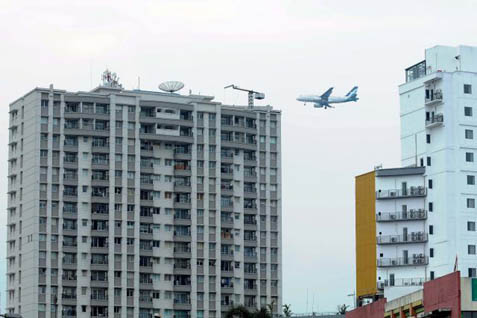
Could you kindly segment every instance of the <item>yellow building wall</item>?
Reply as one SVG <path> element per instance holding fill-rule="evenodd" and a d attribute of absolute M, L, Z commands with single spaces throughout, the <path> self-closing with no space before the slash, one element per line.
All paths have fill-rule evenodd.
<path fill-rule="evenodd" d="M 355 218 L 356 250 L 356 292 L 358 297 L 377 294 L 377 265 L 376 246 L 375 185 L 375 172 L 373 171 L 359 176 L 355 177 Z"/>

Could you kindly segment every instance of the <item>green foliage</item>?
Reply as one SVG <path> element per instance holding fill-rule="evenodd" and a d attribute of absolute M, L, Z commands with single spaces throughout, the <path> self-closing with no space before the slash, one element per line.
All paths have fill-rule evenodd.
<path fill-rule="evenodd" d="M 291 304 L 284 304 L 283 307 L 283 313 L 286 318 L 288 318 L 292 316 Z"/>
<path fill-rule="evenodd" d="M 345 304 L 341 305 L 338 305 L 337 308 L 337 314 L 342 315 L 346 314 L 347 310 L 349 306 Z"/>
<path fill-rule="evenodd" d="M 235 306 L 228 310 L 225 315 L 225 318 L 253 318 L 253 316 L 250 312 L 245 306 L 241 305 L 237 306 Z"/>

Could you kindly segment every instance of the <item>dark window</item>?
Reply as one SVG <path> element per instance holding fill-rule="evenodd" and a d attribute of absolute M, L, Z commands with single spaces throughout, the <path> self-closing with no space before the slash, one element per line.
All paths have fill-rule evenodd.
<path fill-rule="evenodd" d="M 433 181 L 434 180 L 430 179 L 428 181 L 428 188 L 431 189 L 433 188 Z"/>
<path fill-rule="evenodd" d="M 472 85 L 468 84 L 464 84 L 464 94 L 472 94 Z"/>
<path fill-rule="evenodd" d="M 475 185 L 475 176 L 471 175 L 467 175 L 467 184 L 470 185 Z"/>
<path fill-rule="evenodd" d="M 471 198 L 467 198 L 467 208 L 475 208 L 475 199 Z"/>
<path fill-rule="evenodd" d="M 434 256 L 434 249 L 432 248 L 430 248 L 429 255 L 432 259 Z"/>
<path fill-rule="evenodd" d="M 466 162 L 474 162 L 474 153 L 472 152 L 466 152 Z"/>
<path fill-rule="evenodd" d="M 476 246 L 471 244 L 472 245 L 468 245 L 468 254 L 471 255 L 475 255 L 476 253 Z"/>
<path fill-rule="evenodd" d="M 423 167 L 424 165 L 424 159 L 422 158 L 420 158 L 420 166 Z"/>
<path fill-rule="evenodd" d="M 427 166 L 431 166 L 431 157 L 427 157 Z"/>
<path fill-rule="evenodd" d="M 475 277 L 477 276 L 477 272 L 476 268 L 468 268 L 468 277 Z"/>
<path fill-rule="evenodd" d="M 430 113 L 428 112 L 426 112 L 425 119 L 426 121 L 430 121 Z"/>
<path fill-rule="evenodd" d="M 431 143 L 431 135 L 430 134 L 426 134 L 426 143 L 429 144 Z"/>
<path fill-rule="evenodd" d="M 429 202 L 428 205 L 429 212 L 433 212 L 433 202 Z"/>
<path fill-rule="evenodd" d="M 473 130 L 469 129 L 466 129 L 465 132 L 465 138 L 468 139 L 473 139 Z"/>
<path fill-rule="evenodd" d="M 430 279 L 433 280 L 434 280 L 435 276 L 434 271 L 430 271 Z"/>
<path fill-rule="evenodd" d="M 465 108 L 464 106 L 464 112 L 465 116 L 472 117 L 470 116 L 474 116 L 473 115 L 472 107 L 470 107 L 466 106 Z"/>
<path fill-rule="evenodd" d="M 467 230 L 469 231 L 473 231 L 477 230 L 475 228 L 475 222 L 473 221 L 468 221 L 467 224 Z"/>
<path fill-rule="evenodd" d="M 434 231 L 433 230 L 433 225 L 429 225 L 429 234 L 432 235 L 433 235 Z"/>

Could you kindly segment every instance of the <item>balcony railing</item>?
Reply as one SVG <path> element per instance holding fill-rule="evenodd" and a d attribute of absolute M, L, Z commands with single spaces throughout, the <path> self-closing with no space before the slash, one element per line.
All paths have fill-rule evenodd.
<path fill-rule="evenodd" d="M 420 243 L 427 242 L 428 238 L 428 234 L 423 232 L 415 232 L 405 235 L 386 235 L 378 236 L 377 239 L 377 244 L 399 244 L 416 243 Z"/>
<path fill-rule="evenodd" d="M 434 90 L 429 90 L 425 99 L 425 104 L 427 105 L 431 105 L 437 103 L 442 102 L 443 98 L 442 90 L 438 89 Z"/>
<path fill-rule="evenodd" d="M 443 124 L 444 116 L 442 113 L 439 113 L 432 116 L 428 119 L 426 121 L 426 128 L 430 128 L 442 125 Z"/>
<path fill-rule="evenodd" d="M 401 278 L 399 279 L 395 279 L 393 280 L 387 279 L 383 281 L 378 282 L 378 289 L 384 289 L 384 287 L 392 287 L 396 286 L 397 287 L 418 286 L 423 286 L 423 285 L 427 280 L 424 278 Z"/>
<path fill-rule="evenodd" d="M 427 219 L 427 211 L 423 209 L 412 209 L 408 211 L 402 211 L 391 213 L 382 213 L 380 212 L 376 214 L 376 220 L 379 222 L 385 222 L 402 221 L 423 220 Z"/>
<path fill-rule="evenodd" d="M 427 189 L 423 186 L 418 186 L 416 187 L 412 187 L 405 189 L 378 190 L 376 193 L 376 199 L 392 199 L 410 197 L 421 197 L 426 196 L 427 192 Z"/>
<path fill-rule="evenodd" d="M 377 260 L 377 266 L 380 267 L 385 267 L 406 266 L 415 266 L 426 265 L 430 262 L 428 256 L 424 256 L 423 254 L 418 254 L 420 255 L 413 255 L 415 256 L 404 258 L 406 257 L 396 258 L 381 258 Z"/>

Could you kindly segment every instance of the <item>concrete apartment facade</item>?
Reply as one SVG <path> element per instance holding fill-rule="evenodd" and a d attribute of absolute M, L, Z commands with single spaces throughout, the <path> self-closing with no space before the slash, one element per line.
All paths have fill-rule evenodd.
<path fill-rule="evenodd" d="M 399 87 L 401 128 L 401 162 L 403 168 L 389 169 L 378 169 L 356 178 L 357 283 L 358 297 L 371 299 L 383 296 L 390 300 L 419 289 L 425 281 L 443 276 L 457 269 L 461 271 L 463 277 L 476 277 L 477 266 L 475 201 L 477 197 L 476 181 L 477 169 L 474 158 L 477 148 L 475 138 L 477 123 L 475 112 L 477 107 L 477 48 L 465 46 L 452 47 L 436 46 L 425 51 L 425 60 L 405 69 L 406 82 Z M 390 253 L 402 258 L 384 266 L 383 259 Z M 374 221 L 376 234 L 372 236 L 363 232 L 363 228 L 369 228 Z M 402 259 L 407 259 L 411 264 L 399 264 Z M 383 176 L 384 171 L 395 171 L 390 175 Z M 373 243 L 376 250 L 375 254 L 370 253 Z M 417 196 L 412 195 L 412 185 Z M 416 174 L 408 174 L 413 169 Z M 407 232 L 407 240 L 402 242 Z M 386 199 L 382 193 L 389 194 Z M 407 195 L 400 195 L 405 190 Z M 411 259 L 416 254 L 418 259 Z"/>
<path fill-rule="evenodd" d="M 270 107 L 232 107 L 215 102 L 211 96 L 173 94 L 126 89 L 107 83 L 89 92 L 69 92 L 62 90 L 37 88 L 10 104 L 8 200 L 7 285 L 7 312 L 22 314 L 24 318 L 43 317 L 134 317 L 149 318 L 157 314 L 165 318 L 218 317 L 233 305 L 243 304 L 252 309 L 272 303 L 276 314 L 282 306 L 281 231 L 281 114 Z"/>

